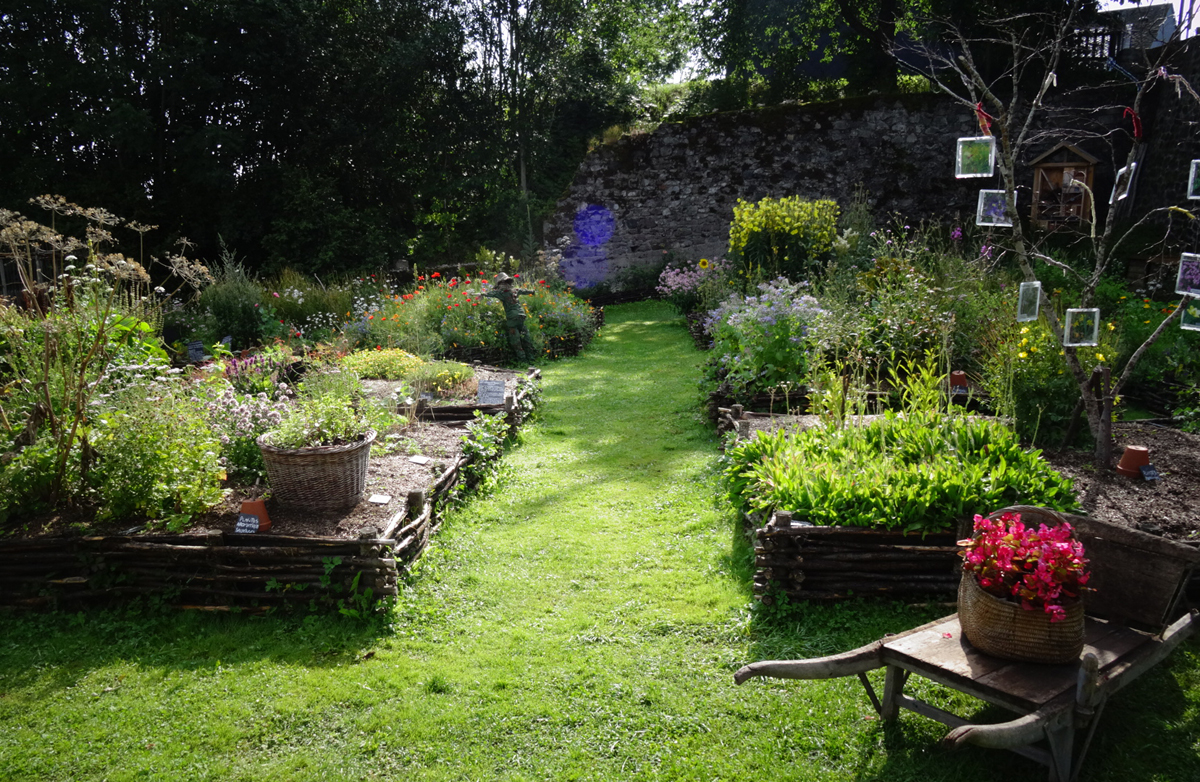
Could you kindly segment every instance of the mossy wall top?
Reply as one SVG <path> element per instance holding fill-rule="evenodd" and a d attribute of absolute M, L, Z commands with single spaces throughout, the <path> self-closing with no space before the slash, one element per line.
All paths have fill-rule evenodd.
<path fill-rule="evenodd" d="M 546 227 L 546 243 L 564 250 L 566 275 L 581 286 L 602 280 L 621 267 L 660 260 L 665 250 L 693 260 L 724 254 L 734 206 L 739 198 L 754 202 L 764 197 L 832 198 L 845 205 L 861 182 L 877 215 L 896 212 L 911 220 L 926 217 L 973 219 L 978 190 L 993 180 L 955 180 L 954 175 L 955 139 L 979 133 L 973 115 L 962 106 L 936 94 L 849 99 L 832 103 L 717 114 L 661 126 L 653 133 L 627 136 L 588 155 Z"/>

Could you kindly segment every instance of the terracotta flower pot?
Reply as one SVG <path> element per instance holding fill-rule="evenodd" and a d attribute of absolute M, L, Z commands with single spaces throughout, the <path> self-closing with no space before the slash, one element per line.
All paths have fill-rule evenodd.
<path fill-rule="evenodd" d="M 1133 478 L 1141 477 L 1140 467 L 1149 465 L 1149 452 L 1148 447 L 1131 445 L 1124 450 L 1116 470 L 1123 475 Z"/>
<path fill-rule="evenodd" d="M 259 520 L 259 525 L 258 532 L 262 533 L 268 531 L 271 527 L 271 523 L 264 500 L 244 500 L 240 509 L 240 513 L 256 516 Z"/>

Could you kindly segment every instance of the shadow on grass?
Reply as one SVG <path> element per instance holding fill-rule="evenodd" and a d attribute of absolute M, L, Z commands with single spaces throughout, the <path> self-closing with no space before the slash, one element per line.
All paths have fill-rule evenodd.
<path fill-rule="evenodd" d="M 263 661 L 317 668 L 342 666 L 357 660 L 389 630 L 382 621 L 352 619 L 338 615 L 296 612 L 257 616 L 245 612 L 218 616 L 137 603 L 118 609 L 96 609 L 75 613 L 28 614 L 5 617 L 4 643 L 0 648 L 0 683 L 22 681 L 25 673 L 36 669 L 42 690 L 50 691 L 71 687 L 79 677 L 116 662 L 132 662 L 141 667 L 210 673 L 219 667 Z"/>

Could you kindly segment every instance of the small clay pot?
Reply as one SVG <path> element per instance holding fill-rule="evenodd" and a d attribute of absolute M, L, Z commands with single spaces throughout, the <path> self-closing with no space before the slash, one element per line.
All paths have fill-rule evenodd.
<path fill-rule="evenodd" d="M 951 371 L 949 378 L 949 383 L 952 388 L 957 387 L 965 388 L 968 387 L 968 383 L 966 373 L 963 371 Z"/>
<path fill-rule="evenodd" d="M 258 532 L 266 532 L 271 528 L 271 524 L 264 500 L 243 500 L 240 511 L 241 513 L 256 516 L 259 520 L 259 525 Z"/>
<path fill-rule="evenodd" d="M 1149 465 L 1149 452 L 1148 447 L 1131 445 L 1126 447 L 1116 468 L 1117 472 L 1132 478 L 1142 477 L 1140 466 Z"/>

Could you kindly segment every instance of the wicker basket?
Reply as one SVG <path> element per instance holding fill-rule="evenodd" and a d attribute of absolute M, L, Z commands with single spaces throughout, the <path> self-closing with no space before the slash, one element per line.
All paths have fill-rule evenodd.
<path fill-rule="evenodd" d="M 973 574 L 963 572 L 958 593 L 958 616 L 963 634 L 972 645 L 986 654 L 1016 661 L 1046 663 L 1069 663 L 1078 660 L 1084 645 L 1084 605 L 1079 601 L 1063 606 L 1067 617 L 1061 622 L 1051 623 L 1049 615 L 1040 610 L 1026 610 L 1021 605 L 990 594 L 981 588 Z"/>
<path fill-rule="evenodd" d="M 259 437 L 257 441 L 262 452 L 273 496 L 282 505 L 321 511 L 339 510 L 355 506 L 360 500 L 365 488 L 371 446 L 377 434 L 369 430 L 364 439 L 357 442 L 332 446 L 320 446 L 289 450 L 275 447 L 269 443 L 269 433 Z"/>

